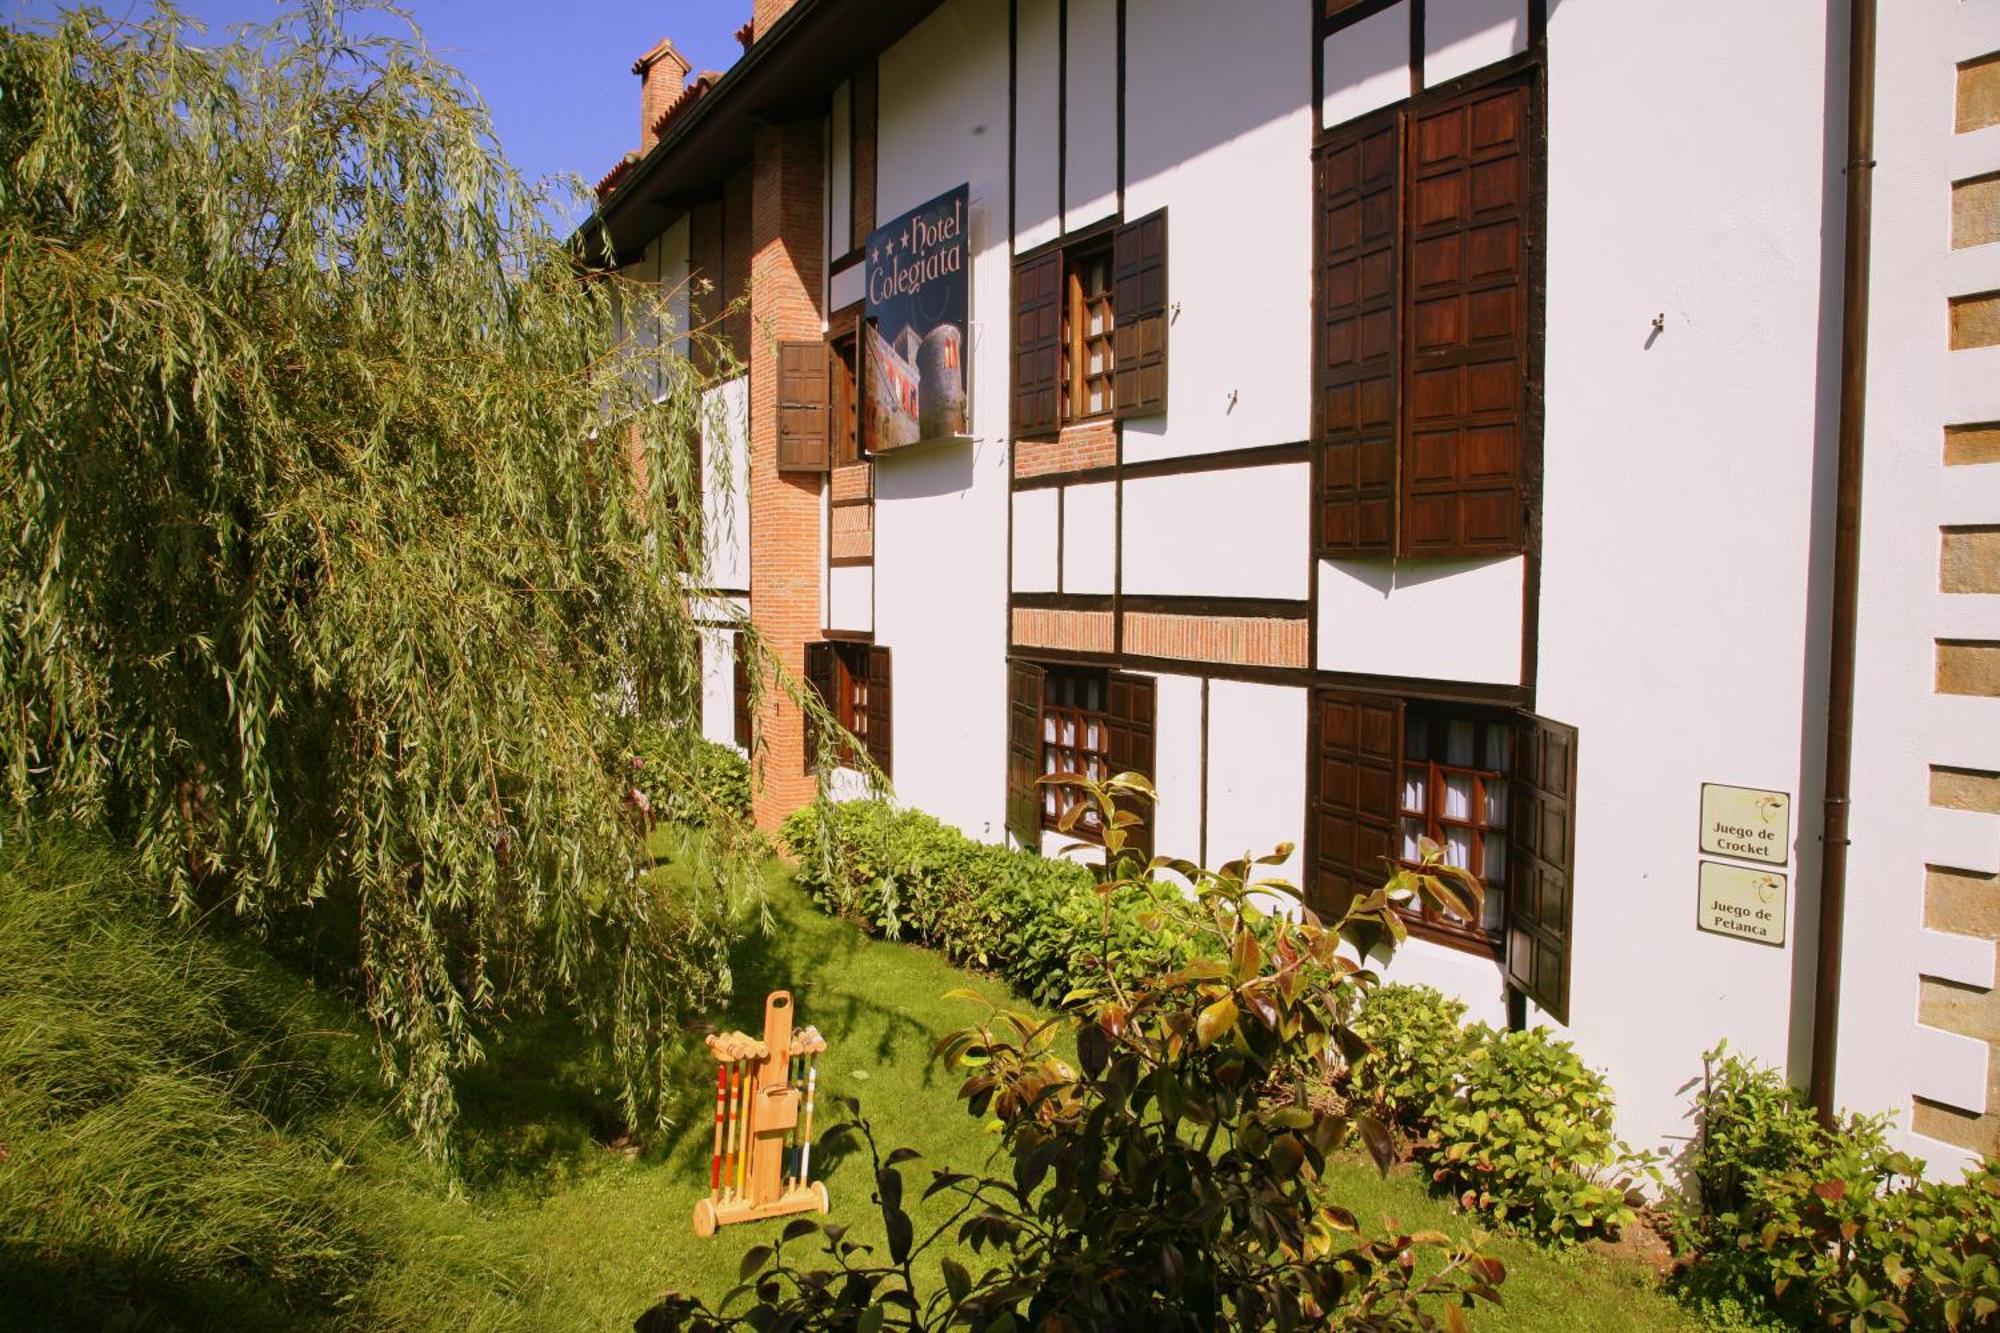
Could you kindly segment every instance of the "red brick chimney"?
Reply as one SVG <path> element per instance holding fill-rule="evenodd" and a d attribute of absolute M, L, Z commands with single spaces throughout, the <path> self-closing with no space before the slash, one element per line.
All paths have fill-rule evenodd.
<path fill-rule="evenodd" d="M 795 0 L 753 0 L 753 15 L 752 19 L 753 39 L 760 39 L 792 6 Z"/>
<path fill-rule="evenodd" d="M 675 48 L 670 39 L 664 37 L 635 62 L 632 68 L 641 81 L 641 154 L 650 151 L 658 140 L 654 128 L 661 115 L 680 95 L 691 67 Z"/>

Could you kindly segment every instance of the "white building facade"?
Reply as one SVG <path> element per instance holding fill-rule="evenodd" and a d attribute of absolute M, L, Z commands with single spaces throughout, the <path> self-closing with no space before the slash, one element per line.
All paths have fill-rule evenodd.
<path fill-rule="evenodd" d="M 719 600 L 747 611 L 867 741 L 896 795 L 986 840 L 1053 846 L 1058 799 L 1031 786 L 1042 771 L 1144 769 L 1158 786 L 1154 850 L 1210 863 L 1292 842 L 1286 874 L 1330 911 L 1429 836 L 1490 885 L 1483 920 L 1420 919 L 1387 975 L 1449 990 L 1489 1023 L 1550 1023 L 1611 1077 L 1628 1141 L 1671 1150 L 1690 1133 L 1688 1086 L 1718 1038 L 1807 1082 L 1815 1018 L 1844 316 L 1850 28 L 1845 5 L 1585 0 L 900 0 L 761 3 L 743 59 L 667 117 L 656 144 L 608 184 L 600 216 L 663 285 L 715 274 L 722 303 L 741 298 L 743 377 L 719 387 L 742 431 L 710 464 L 735 520 L 712 533 Z M 1946 1170 L 1997 1149 L 2000 1015 L 2000 281 L 2000 3 L 1910 0 L 1889 10 L 1873 53 L 1873 225 L 1865 393 L 1852 792 L 1833 1090 L 1842 1108 L 1891 1113 L 1905 1145 Z M 963 184 L 970 198 L 965 434 L 869 457 L 853 421 L 869 230 Z M 805 799 L 802 739 L 776 705 L 764 718 L 764 819 Z M 727 628 L 716 630 L 707 729 L 743 740 Z"/>

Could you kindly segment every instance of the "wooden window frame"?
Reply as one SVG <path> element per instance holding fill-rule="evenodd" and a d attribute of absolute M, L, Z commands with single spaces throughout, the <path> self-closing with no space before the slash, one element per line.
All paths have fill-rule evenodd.
<path fill-rule="evenodd" d="M 834 466 L 850 465 L 866 459 L 860 448 L 859 425 L 859 400 L 861 391 L 858 331 L 852 330 L 846 333 L 828 336 L 829 384 L 830 413 L 829 426 L 832 433 L 832 457 Z"/>
<path fill-rule="evenodd" d="M 1039 850 L 1044 831 L 1053 829 L 1075 795 L 1067 789 L 1038 783 L 1050 771 L 1077 771 L 1072 767 L 1051 768 L 1048 717 L 1051 678 L 1089 678 L 1097 687 L 1101 709 L 1076 710 L 1073 704 L 1057 705 L 1076 714 L 1077 736 L 1090 718 L 1098 725 L 1101 748 L 1091 747 L 1089 752 L 1100 757 L 1102 778 L 1133 770 L 1154 778 L 1157 768 L 1156 718 L 1158 681 L 1154 676 L 1102 667 L 1008 659 L 1006 829 L 1024 849 Z M 1142 822 L 1128 828 L 1127 849 L 1145 857 L 1151 855 L 1153 810 L 1140 811 Z M 1096 819 L 1083 818 L 1068 833 L 1081 841 L 1103 842 Z M 1058 754 L 1080 748 L 1073 743 L 1057 746 Z"/>
<path fill-rule="evenodd" d="M 832 761 L 836 767 L 859 768 L 859 755 L 865 752 L 886 777 L 892 773 L 891 657 L 889 648 L 864 639 L 824 639 L 806 644 L 806 680 L 844 732 Z M 805 739 L 804 772 L 814 773 L 820 749 L 818 738 L 809 731 Z"/>
<path fill-rule="evenodd" d="M 1540 543 L 1546 251 L 1547 97 L 1542 53 L 1531 50 L 1314 134 L 1313 429 L 1315 462 L 1314 547 L 1320 559 L 1425 557 L 1473 558 L 1535 553 Z M 1445 355 L 1412 345 L 1418 334 L 1411 313 L 1420 303 L 1412 247 L 1422 231 L 1412 214 L 1413 191 L 1431 172 L 1418 162 L 1411 127 L 1450 109 L 1453 103 L 1516 89 L 1523 95 L 1519 195 L 1519 399 L 1512 409 L 1484 417 L 1470 404 L 1456 414 L 1420 422 L 1410 385 L 1426 373 L 1493 360 L 1471 349 Z M 1392 191 L 1396 220 L 1394 244 L 1389 249 L 1395 292 L 1390 304 L 1394 347 L 1385 370 L 1396 386 L 1386 407 L 1390 457 L 1385 462 L 1373 455 L 1381 422 L 1330 420 L 1329 394 L 1355 369 L 1328 368 L 1327 253 L 1325 155 L 1392 125 L 1397 163 Z M 1464 473 L 1448 479 L 1426 478 L 1413 460 L 1439 420 L 1457 421 L 1463 433 L 1453 455 L 1440 454 L 1434 442 L 1423 458 L 1453 457 Z M 1505 474 L 1486 470 L 1507 426 L 1515 430 L 1513 468 Z M 1357 5 L 1323 21 L 1329 30 L 1374 13 L 1377 5 Z M 1490 290 L 1475 284 L 1467 290 L 1472 301 Z"/>
<path fill-rule="evenodd" d="M 1060 418 L 1063 426 L 1110 418 L 1116 414 L 1116 314 L 1113 242 L 1108 233 L 1069 246 L 1064 249 L 1061 403 Z M 1105 317 L 1101 331 L 1092 332 L 1087 323 L 1096 309 Z M 1094 409 L 1087 405 L 1093 386 L 1102 393 L 1102 405 Z M 1093 350 L 1101 354 L 1100 369 L 1093 374 L 1089 363 Z M 1084 288 L 1088 272 L 1101 279 L 1102 287 Z"/>
<path fill-rule="evenodd" d="M 747 753 L 751 750 L 754 737 L 754 718 L 750 706 L 751 684 L 745 634 L 741 631 L 732 631 L 730 638 L 732 649 L 732 681 L 733 735 L 735 743 Z"/>
<path fill-rule="evenodd" d="M 1485 817 L 1489 784 L 1504 783 L 1503 807 L 1510 815 L 1513 808 L 1512 750 L 1514 742 L 1512 717 L 1494 710 L 1423 700 L 1410 700 L 1405 703 L 1404 742 L 1398 761 L 1398 802 L 1399 836 L 1414 819 L 1424 822 L 1423 834 L 1442 847 L 1447 846 L 1447 828 L 1461 828 L 1471 833 L 1469 865 L 1462 867 L 1479 877 L 1489 896 L 1497 894 L 1498 920 L 1493 927 L 1457 920 L 1420 901 L 1397 906 L 1413 935 L 1498 958 L 1503 956 L 1506 942 L 1506 857 L 1498 881 L 1487 872 L 1485 843 L 1489 834 L 1511 840 L 1511 819 L 1503 813 L 1501 825 L 1490 824 Z M 1474 728 L 1475 761 L 1469 765 L 1452 764 L 1435 758 L 1440 738 L 1453 723 L 1467 723 Z M 1472 818 L 1457 819 L 1444 816 L 1448 781 L 1454 775 L 1471 781 Z M 1413 810 L 1404 799 L 1410 777 L 1420 771 L 1424 787 L 1423 810 Z M 1420 725 L 1427 733 L 1426 755 L 1412 758 L 1408 735 Z M 1505 752 L 1496 764 L 1489 747 L 1495 730 L 1505 737 Z M 1414 870 L 1421 864 L 1416 858 L 1400 856 L 1399 863 Z M 1482 917 L 1489 915 L 1496 904 L 1492 900 L 1482 906 Z"/>
<path fill-rule="evenodd" d="M 1052 666 L 1045 669 L 1039 724 L 1041 732 L 1040 774 L 1072 773 L 1101 780 L 1112 775 L 1111 760 L 1110 671 L 1100 668 Z M 1076 789 L 1055 785 L 1042 787 L 1039 804 L 1041 828 L 1058 831 L 1062 818 L 1083 797 Z M 1102 842 L 1101 822 L 1094 811 L 1087 811 L 1068 832 L 1082 841 Z M 1062 691 L 1074 694 L 1084 684 L 1096 688 L 1098 707 L 1090 708 L 1079 704 L 1057 702 L 1051 697 Z M 1072 742 L 1065 744 L 1061 738 L 1064 721 L 1071 727 Z M 1098 744 L 1090 746 L 1083 739 L 1094 726 Z"/>
<path fill-rule="evenodd" d="M 1170 307 L 1168 301 L 1168 210 L 1160 209 L 1135 219 L 1106 221 L 1018 256 L 1013 263 L 1011 315 L 1010 430 L 1015 439 L 1046 439 L 1077 423 L 1153 416 L 1167 412 Z M 1086 302 L 1109 317 L 1098 334 L 1087 333 Z M 1088 267 L 1101 273 L 1104 286 L 1085 292 L 1080 274 Z M 1096 411 L 1088 408 L 1087 393 L 1093 381 L 1099 381 L 1103 397 Z M 1094 377 L 1087 370 L 1091 350 L 1101 353 L 1100 371 Z"/>
<path fill-rule="evenodd" d="M 1509 989 L 1526 996 L 1558 1023 L 1569 1024 L 1574 948 L 1573 929 L 1577 768 L 1577 729 L 1521 708 L 1486 705 L 1429 693 L 1411 696 L 1326 683 L 1313 688 L 1309 718 L 1307 897 L 1314 909 L 1333 920 L 1343 914 L 1351 895 L 1365 895 L 1380 887 L 1395 866 L 1412 864 L 1401 854 L 1403 795 L 1409 718 L 1458 719 L 1509 728 L 1502 938 L 1412 909 L 1401 909 L 1412 936 L 1495 960 Z M 1438 808 L 1435 788 L 1426 797 L 1426 814 Z"/>

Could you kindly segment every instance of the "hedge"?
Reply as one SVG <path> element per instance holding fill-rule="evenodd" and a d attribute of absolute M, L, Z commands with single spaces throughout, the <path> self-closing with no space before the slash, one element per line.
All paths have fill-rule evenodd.
<path fill-rule="evenodd" d="M 1888 1329 L 2000 1329 L 2000 1163 L 1987 1158 L 1957 1183 L 1926 1181 L 1922 1162 L 1889 1147 L 1886 1118 L 1850 1116 L 1824 1128 L 1802 1095 L 1775 1072 L 1718 1048 L 1706 1056 L 1707 1074 L 1696 1104 L 1701 1128 L 1691 1159 L 1695 1195 L 1677 1221 L 1675 1241 L 1691 1261 L 1685 1284 L 1690 1294 L 1706 1303 L 1746 1303 L 1794 1326 Z"/>
<path fill-rule="evenodd" d="M 1464 1025 L 1465 1004 L 1428 987 L 1391 984 L 1371 992 L 1357 1016 L 1354 1029 L 1373 1047 L 1347 1070 L 1343 1091 L 1399 1130 L 1407 1154 L 1428 1173 L 1432 1187 L 1456 1197 L 1462 1207 L 1546 1240 L 1566 1243 L 1613 1234 L 1636 1217 L 1636 1177 L 1655 1174 L 1650 1155 L 1629 1153 L 1613 1136 L 1614 1101 L 1605 1078 L 1582 1062 L 1570 1044 L 1541 1029 L 1502 1032 L 1483 1023 Z"/>
<path fill-rule="evenodd" d="M 1170 970 L 1187 960 L 1186 940 L 1164 933 L 1148 908 L 1151 894 L 1177 892 L 1170 886 L 1135 887 L 1109 896 L 1098 893 L 1092 872 L 1083 865 L 979 842 L 923 812 L 896 809 L 877 799 L 835 804 L 823 814 L 809 807 L 794 814 L 782 828 L 781 840 L 798 862 L 797 881 L 820 906 L 887 938 L 922 942 L 956 963 L 999 974 L 1026 998 L 1054 1008 L 1100 958 L 1130 978 Z"/>

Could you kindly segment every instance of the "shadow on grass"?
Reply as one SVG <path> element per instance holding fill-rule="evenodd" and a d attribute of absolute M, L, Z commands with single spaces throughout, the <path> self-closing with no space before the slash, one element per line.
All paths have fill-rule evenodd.
<path fill-rule="evenodd" d="M 175 1266 L 129 1252 L 65 1243 L 60 1255 L 51 1256 L 26 1243 L 0 1239 L 0 1320 L 9 1328 L 48 1330 L 113 1330 L 169 1328 L 272 1328 L 293 1326 L 300 1310 L 316 1307 L 327 1294 L 308 1283 L 303 1291 L 262 1273 L 247 1272 L 237 1281 L 176 1271 Z"/>

